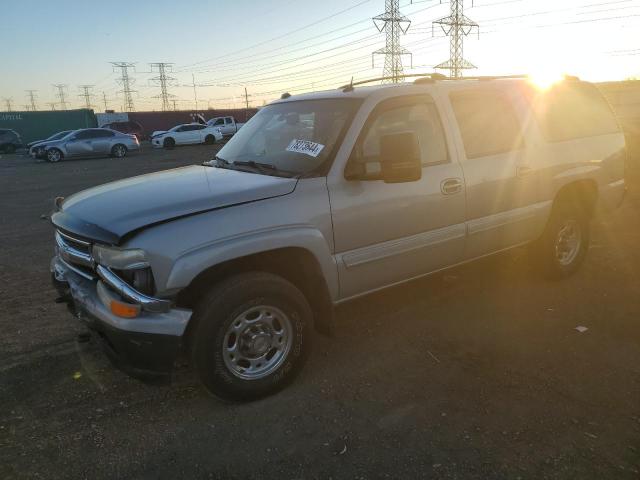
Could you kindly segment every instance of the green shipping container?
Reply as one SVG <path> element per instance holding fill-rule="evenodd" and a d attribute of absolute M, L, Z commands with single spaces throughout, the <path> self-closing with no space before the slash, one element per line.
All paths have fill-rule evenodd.
<path fill-rule="evenodd" d="M 21 137 L 24 144 L 37 140 L 44 139 L 58 132 L 65 130 L 73 130 L 83 128 L 97 127 L 97 121 L 93 110 L 87 109 L 79 109 L 75 110 L 53 111 L 46 111 L 4 112 L 0 112 L 0 128 L 7 128 L 15 130 Z"/>

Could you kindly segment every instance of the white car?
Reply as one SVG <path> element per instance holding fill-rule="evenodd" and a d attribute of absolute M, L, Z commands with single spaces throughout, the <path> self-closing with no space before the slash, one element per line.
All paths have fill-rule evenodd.
<path fill-rule="evenodd" d="M 214 127 L 197 123 L 180 124 L 167 131 L 156 131 L 152 133 L 151 140 L 153 147 L 158 148 L 172 148 L 177 145 L 200 144 L 215 144 L 223 139 L 223 135 L 218 127 Z"/>

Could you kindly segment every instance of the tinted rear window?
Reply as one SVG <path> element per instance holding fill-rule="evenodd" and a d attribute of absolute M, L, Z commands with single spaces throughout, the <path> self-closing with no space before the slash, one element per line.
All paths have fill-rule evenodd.
<path fill-rule="evenodd" d="M 474 91 L 472 92 L 456 92 L 451 94 L 450 98 L 463 141 L 467 158 L 470 159 L 506 153 L 523 147 L 522 142 L 521 128 L 516 114 L 510 101 L 504 93 L 493 91 Z"/>
<path fill-rule="evenodd" d="M 551 142 L 565 141 L 573 139 L 614 133 L 618 132 L 619 128 L 612 111 L 605 99 L 595 86 L 589 83 L 573 82 L 563 82 L 544 92 L 533 95 L 532 102 L 535 114 L 544 135 Z"/>

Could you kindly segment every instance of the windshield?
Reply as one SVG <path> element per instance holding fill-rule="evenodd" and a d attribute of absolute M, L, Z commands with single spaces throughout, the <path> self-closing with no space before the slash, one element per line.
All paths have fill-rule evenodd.
<path fill-rule="evenodd" d="M 48 140 L 58 140 L 63 138 L 66 136 L 71 132 L 69 131 L 61 131 L 63 132 L 59 132 L 49 137 Z"/>
<path fill-rule="evenodd" d="M 270 105 L 264 108 L 245 125 L 238 132 L 219 152 L 219 158 L 230 163 L 238 163 L 252 162 L 269 165 L 278 170 L 286 171 L 296 174 L 311 173 L 334 155 L 334 148 L 344 133 L 360 101 L 356 99 L 323 99 L 295 101 Z"/>

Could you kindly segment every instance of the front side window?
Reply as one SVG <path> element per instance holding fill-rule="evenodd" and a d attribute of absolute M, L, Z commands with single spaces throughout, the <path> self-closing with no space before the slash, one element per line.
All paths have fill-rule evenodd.
<path fill-rule="evenodd" d="M 90 130 L 83 130 L 85 131 L 78 132 L 75 137 L 76 140 L 79 140 L 91 138 L 94 136 L 94 131 Z"/>
<path fill-rule="evenodd" d="M 232 122 L 231 118 L 227 118 L 229 117 L 225 118 L 225 124 L 231 124 Z"/>
<path fill-rule="evenodd" d="M 462 138 L 467 158 L 472 159 L 507 153 L 522 148 L 523 143 L 520 123 L 509 99 L 504 93 L 496 91 L 474 91 L 470 92 L 451 93 L 450 99 Z"/>
<path fill-rule="evenodd" d="M 309 174 L 333 158 L 335 148 L 339 143 L 361 101 L 353 98 L 336 99 L 304 100 L 272 104 L 262 109 L 241 129 L 231 139 L 219 152 L 219 158 L 229 163 L 244 163 L 251 162 L 267 164 L 273 168 L 295 174 Z"/>
<path fill-rule="evenodd" d="M 206 128 L 206 125 L 195 125 L 193 126 L 192 126 L 191 130 L 202 130 L 202 129 Z"/>
<path fill-rule="evenodd" d="M 365 163 L 380 162 L 380 140 L 384 135 L 410 132 L 415 134 L 418 141 L 421 156 L 422 166 L 428 166 L 448 162 L 448 153 L 445 136 L 435 104 L 428 102 L 412 102 L 402 105 L 384 109 L 378 112 L 374 112 L 368 123 L 364 135 L 358 145 L 356 159 Z"/>
<path fill-rule="evenodd" d="M 213 125 L 216 126 L 220 126 L 224 124 L 224 119 L 220 118 L 215 121 Z"/>

